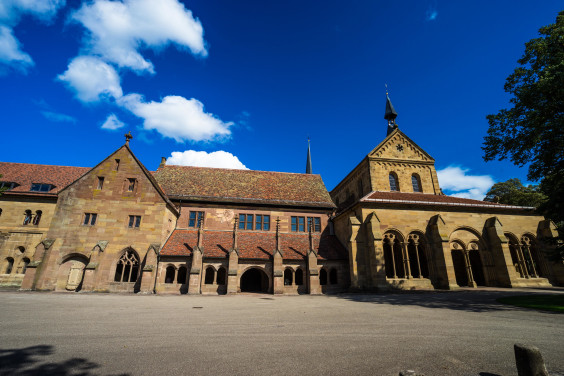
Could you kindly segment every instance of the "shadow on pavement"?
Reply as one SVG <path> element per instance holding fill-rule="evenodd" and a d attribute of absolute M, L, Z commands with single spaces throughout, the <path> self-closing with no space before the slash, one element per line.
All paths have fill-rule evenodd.
<path fill-rule="evenodd" d="M 474 312 L 503 311 L 531 311 L 542 312 L 548 314 L 558 314 L 557 312 L 541 311 L 497 303 L 496 299 L 507 296 L 520 295 L 527 295 L 522 291 L 479 291 L 446 291 L 442 292 L 432 291 L 420 291 L 379 293 L 369 294 L 353 293 L 336 295 L 337 297 L 351 301 L 378 304 L 383 304 L 407 306 L 411 305 L 428 308 L 445 309 Z"/>
<path fill-rule="evenodd" d="M 60 362 L 53 362 L 46 358 L 40 358 L 52 356 L 55 351 L 53 346 L 47 345 L 40 345 L 17 349 L 0 349 L 0 375 L 31 376 L 39 375 L 76 376 L 85 376 L 99 374 L 96 370 L 100 365 L 82 358 L 73 358 Z M 127 376 L 127 374 L 122 374 L 119 376 Z"/>

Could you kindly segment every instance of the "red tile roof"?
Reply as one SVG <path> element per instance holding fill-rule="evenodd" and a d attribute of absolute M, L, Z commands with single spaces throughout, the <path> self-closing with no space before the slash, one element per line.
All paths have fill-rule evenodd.
<path fill-rule="evenodd" d="M 413 204 L 447 205 L 450 206 L 460 206 L 489 207 L 503 209 L 532 209 L 534 208 L 507 205 L 485 201 L 442 195 L 418 193 L 386 192 L 373 192 L 360 200 L 362 202 L 398 203 Z"/>
<path fill-rule="evenodd" d="M 4 193 L 8 194 L 19 193 L 46 195 L 55 195 L 61 190 L 84 174 L 90 170 L 90 168 L 31 164 L 18 163 L 0 162 L 0 181 L 5 182 L 16 182 L 18 186 Z M 36 183 L 51 184 L 55 186 L 50 192 L 30 192 L 32 183 Z"/>
<path fill-rule="evenodd" d="M 276 237 L 275 232 L 260 232 L 240 231 L 237 238 L 239 257 L 243 259 L 260 259 L 267 260 L 271 259 L 276 247 Z M 175 230 L 159 254 L 166 256 L 191 256 L 193 248 L 197 245 L 197 230 Z M 228 252 L 232 247 L 234 234 L 230 231 L 204 231 L 202 242 L 205 257 L 217 257 L 221 258 L 228 257 Z M 309 248 L 309 234 L 280 233 L 280 246 L 283 259 L 294 260 L 303 260 L 307 255 Z M 318 259 L 343 260 L 348 258 L 348 253 L 335 236 L 329 235 L 327 231 L 322 234 L 313 234 L 314 247 L 318 253 Z"/>
<path fill-rule="evenodd" d="M 334 205 L 320 175 L 242 170 L 198 167 L 176 166 L 172 165 L 159 168 L 154 174 L 155 178 L 169 197 L 174 198 L 187 198 L 198 201 L 229 202 L 255 203 L 277 205 L 318 207 L 332 209 Z"/>

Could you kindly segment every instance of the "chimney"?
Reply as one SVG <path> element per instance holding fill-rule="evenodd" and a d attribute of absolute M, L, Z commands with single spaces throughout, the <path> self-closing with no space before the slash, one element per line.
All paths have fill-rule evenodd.
<path fill-rule="evenodd" d="M 165 157 L 161 157 L 161 161 L 160 164 L 158 168 L 163 168 L 166 164 L 167 158 Z"/>

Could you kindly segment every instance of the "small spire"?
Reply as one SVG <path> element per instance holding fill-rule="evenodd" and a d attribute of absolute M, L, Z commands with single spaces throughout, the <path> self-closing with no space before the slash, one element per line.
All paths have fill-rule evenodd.
<path fill-rule="evenodd" d="M 310 144 L 310 140 L 308 136 L 308 148 L 307 153 L 306 170 L 306 174 L 312 174 L 312 164 L 311 159 Z"/>
<path fill-rule="evenodd" d="M 388 122 L 387 135 L 388 135 L 394 130 L 399 127 L 398 126 L 395 121 L 395 120 L 397 116 L 398 115 L 393 106 L 389 97 L 389 94 L 387 84 L 385 84 L 386 92 L 386 101 L 385 114 L 384 118 L 389 121 Z"/>
<path fill-rule="evenodd" d="M 125 145 L 129 145 L 130 140 L 134 137 L 132 136 L 130 130 L 128 133 L 124 135 L 126 140 Z"/>

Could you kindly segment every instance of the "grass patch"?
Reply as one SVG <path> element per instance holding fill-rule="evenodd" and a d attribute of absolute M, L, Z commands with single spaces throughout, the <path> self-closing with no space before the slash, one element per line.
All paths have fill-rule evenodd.
<path fill-rule="evenodd" d="M 497 299 L 498 302 L 505 304 L 512 305 L 520 307 L 551 311 L 555 312 L 564 313 L 564 294 L 554 295 L 529 295 L 515 296 L 505 297 Z"/>

